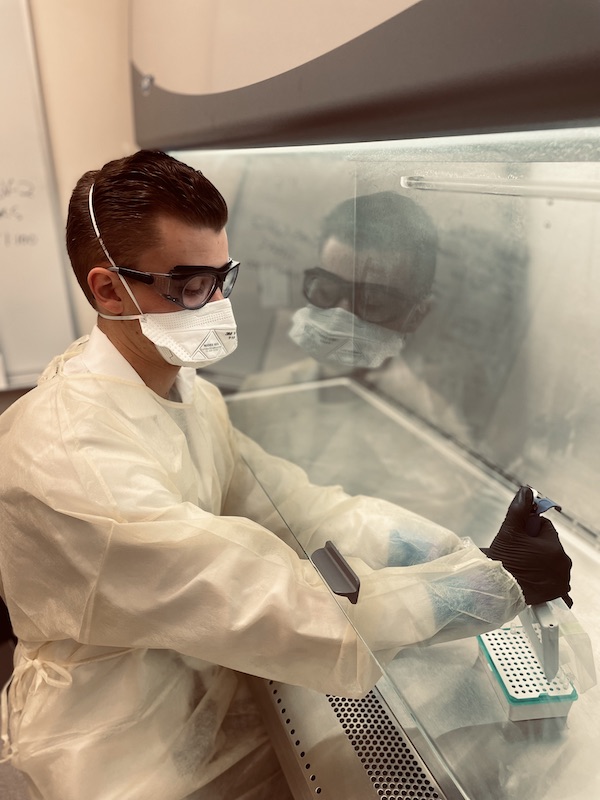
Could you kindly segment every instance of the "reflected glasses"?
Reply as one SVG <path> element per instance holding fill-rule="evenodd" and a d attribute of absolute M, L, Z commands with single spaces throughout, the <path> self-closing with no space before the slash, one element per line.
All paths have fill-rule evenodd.
<path fill-rule="evenodd" d="M 351 312 L 365 321 L 375 323 L 386 323 L 407 317 L 419 302 L 417 298 L 408 296 L 386 285 L 348 281 L 335 274 L 318 267 L 304 271 L 303 294 L 309 302 L 323 310 L 338 306 L 345 300 L 349 302 Z"/>
<path fill-rule="evenodd" d="M 230 296 L 238 274 L 240 263 L 231 259 L 224 266 L 219 268 L 204 266 L 177 266 L 167 273 L 151 273 L 114 265 L 107 268 L 111 271 L 116 272 L 122 276 L 153 286 L 161 296 L 185 309 L 194 310 L 200 309 L 209 302 L 219 288 L 225 299 Z"/>

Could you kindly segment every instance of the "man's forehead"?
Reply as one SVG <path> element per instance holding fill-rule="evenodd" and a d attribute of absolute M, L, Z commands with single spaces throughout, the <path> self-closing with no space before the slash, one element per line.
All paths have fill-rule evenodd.
<path fill-rule="evenodd" d="M 191 225 L 169 216 L 158 216 L 155 221 L 156 240 L 140 256 L 138 262 L 141 269 L 158 272 L 167 272 L 177 265 L 187 265 L 222 266 L 228 259 L 228 243 L 226 230 L 216 231 L 206 227 Z"/>

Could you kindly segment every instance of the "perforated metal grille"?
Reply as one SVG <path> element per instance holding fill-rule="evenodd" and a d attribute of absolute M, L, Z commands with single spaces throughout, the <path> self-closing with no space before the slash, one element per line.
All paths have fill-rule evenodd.
<path fill-rule="evenodd" d="M 379 797 L 384 798 L 405 798 L 409 800 L 434 800 L 445 797 L 426 771 L 423 764 L 411 744 L 405 740 L 392 720 L 383 707 L 374 693 L 370 692 L 365 698 L 358 700 L 328 696 L 328 700 L 361 761 Z"/>

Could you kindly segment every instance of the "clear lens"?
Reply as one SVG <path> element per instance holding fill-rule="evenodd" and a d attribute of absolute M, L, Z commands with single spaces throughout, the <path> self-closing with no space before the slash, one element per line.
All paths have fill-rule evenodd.
<path fill-rule="evenodd" d="M 331 308 L 341 301 L 347 293 L 339 290 L 343 288 L 339 283 L 322 278 L 318 278 L 314 277 L 306 281 L 305 288 L 306 297 L 315 305 L 321 308 Z"/>
<path fill-rule="evenodd" d="M 366 321 L 377 323 L 388 322 L 405 317 L 414 305 L 414 301 L 393 289 L 385 286 L 367 283 L 359 283 L 353 284 L 334 275 L 329 276 L 325 270 L 319 268 L 305 272 L 304 289 L 305 297 L 314 305 L 323 309 L 333 308 L 348 299 L 352 313 Z"/>
<path fill-rule="evenodd" d="M 218 287 L 226 299 L 231 294 L 238 272 L 239 264 L 235 263 L 225 274 L 220 274 L 204 272 L 195 274 L 181 284 L 180 294 L 176 299 L 185 309 L 198 309 L 207 303 L 212 297 Z M 172 287 L 179 278 L 172 276 Z"/>
<path fill-rule="evenodd" d="M 304 289 L 304 293 L 306 297 L 313 305 L 324 309 L 331 308 L 335 306 L 345 299 L 352 301 L 352 286 L 350 283 L 333 276 L 329 277 L 325 271 L 321 270 L 313 270 L 305 272 Z"/>
<path fill-rule="evenodd" d="M 239 264 L 235 263 L 230 269 L 227 273 L 222 281 L 221 288 L 222 293 L 225 298 L 229 297 L 233 289 L 233 287 L 237 278 L 239 269 Z"/>
<path fill-rule="evenodd" d="M 210 301 L 218 287 L 226 299 L 230 295 L 237 277 L 240 266 L 239 262 L 228 262 L 232 265 L 227 270 L 208 267 L 192 268 L 188 273 L 170 274 L 147 273 L 124 267 L 111 267 L 125 277 L 148 284 L 153 284 L 155 289 L 165 298 L 186 309 L 197 310 Z M 177 271 L 185 268 L 177 267 Z"/>
<path fill-rule="evenodd" d="M 205 274 L 198 274 L 189 279 L 182 287 L 180 300 L 184 307 L 190 309 L 196 309 L 200 307 L 208 301 L 216 288 L 217 280 L 216 276 Z"/>

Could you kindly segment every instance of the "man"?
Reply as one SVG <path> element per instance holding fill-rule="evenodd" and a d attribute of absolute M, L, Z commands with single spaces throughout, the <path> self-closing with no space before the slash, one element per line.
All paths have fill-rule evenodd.
<path fill-rule="evenodd" d="M 291 357 L 284 366 L 250 374 L 240 387 L 246 391 L 346 377 L 372 391 L 372 397 L 382 397 L 413 411 L 445 433 L 468 442 L 468 427 L 459 407 L 444 397 L 424 375 L 419 358 L 423 345 L 417 339 L 433 307 L 439 236 L 430 214 L 414 200 L 395 191 L 387 190 L 351 197 L 335 205 L 322 219 L 316 239 L 318 265 L 303 271 L 303 303 L 287 325 L 290 337 L 309 357 Z M 258 409 L 254 403 L 236 403 L 230 408 L 234 423 L 267 449 L 301 464 L 317 483 L 339 483 L 349 491 L 360 491 L 385 497 L 487 544 L 488 535 L 477 522 L 471 531 L 468 494 L 477 495 L 478 484 L 464 481 L 461 474 L 427 458 L 425 467 L 423 440 L 406 433 L 400 440 L 402 427 L 395 427 L 398 437 L 392 445 L 383 430 L 373 431 L 364 402 L 365 418 L 359 419 L 353 390 L 307 391 L 294 411 L 294 425 L 273 425 L 273 412 L 263 398 Z M 363 470 L 362 459 L 350 456 L 351 449 L 384 468 Z M 282 324 L 274 325 L 273 349 L 280 348 Z M 336 458 L 337 447 L 347 451 L 349 458 Z"/>
<path fill-rule="evenodd" d="M 570 564 L 549 521 L 535 539 L 525 540 L 524 530 L 531 504 L 530 489 L 517 496 L 497 537 L 526 593 L 503 566 L 443 528 L 379 499 L 346 496 L 339 488 L 313 487 L 299 468 L 267 454 L 232 428 L 220 393 L 195 373 L 235 348 L 236 329 L 229 299 L 240 264 L 230 259 L 226 230 L 227 208 L 220 194 L 202 174 L 162 153 L 142 151 L 83 175 L 72 194 L 67 223 L 67 248 L 78 281 L 98 313 L 98 326 L 50 364 L 37 386 L 0 417 L 1 503 L 0 593 L 7 605 L 18 641 L 3 738 L 5 757 L 26 774 L 33 797 L 52 800 L 273 798 L 289 796 L 242 674 L 256 675 L 336 694 L 359 695 L 370 689 L 380 673 L 361 636 L 383 662 L 414 642 L 433 642 L 494 628 L 536 599 L 567 592 Z M 305 556 L 332 538 L 362 580 L 357 604 L 339 607 Z M 558 572 L 550 586 L 526 579 L 533 564 Z"/>
<path fill-rule="evenodd" d="M 390 190 L 348 198 L 337 205 L 323 218 L 318 237 L 318 266 L 304 271 L 303 292 L 306 303 L 294 313 L 288 336 L 310 356 L 291 362 L 283 367 L 248 375 L 241 389 L 250 390 L 350 375 L 356 380 L 397 401 L 400 385 L 402 398 L 410 398 L 410 405 L 420 410 L 423 418 L 435 420 L 437 426 L 460 438 L 466 438 L 467 427 L 454 405 L 442 396 L 411 364 L 411 341 L 432 308 L 438 246 L 437 232 L 429 214 L 410 198 Z"/>
<path fill-rule="evenodd" d="M 320 266 L 306 271 L 304 279 L 304 294 L 310 304 L 296 312 L 290 335 L 293 340 L 321 362 L 356 368 L 375 368 L 402 351 L 407 334 L 415 331 L 429 310 L 436 257 L 436 231 L 427 213 L 411 200 L 394 192 L 386 191 L 349 199 L 336 206 L 323 221 L 319 245 Z"/>
<path fill-rule="evenodd" d="M 409 335 L 415 332 L 431 308 L 437 251 L 437 234 L 430 216 L 413 201 L 393 191 L 384 191 L 347 199 L 334 207 L 323 219 L 318 238 L 318 266 L 305 270 L 303 278 L 303 294 L 307 303 L 295 312 L 289 334 L 292 340 L 312 357 L 280 369 L 247 377 L 243 389 L 327 377 L 377 368 L 402 352 Z"/>

